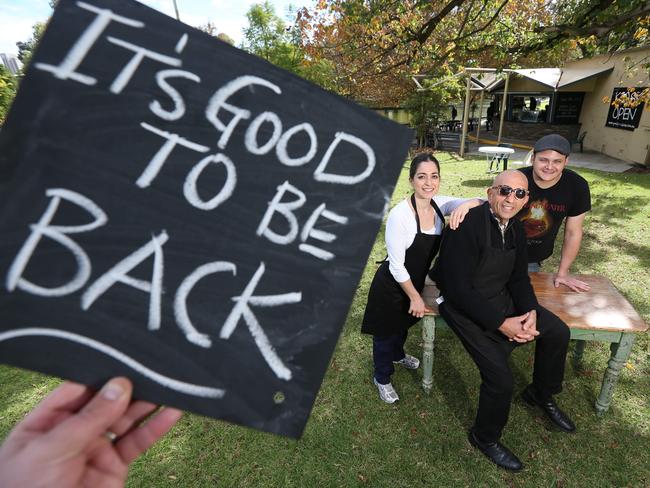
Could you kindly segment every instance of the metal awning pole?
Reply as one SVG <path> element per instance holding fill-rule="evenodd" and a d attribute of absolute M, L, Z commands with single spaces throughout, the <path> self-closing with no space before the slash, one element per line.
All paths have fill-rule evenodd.
<path fill-rule="evenodd" d="M 479 111 L 477 128 L 476 135 L 476 141 L 478 145 L 479 143 L 480 129 L 482 116 L 482 112 L 484 97 L 485 89 L 481 90 L 481 95 L 479 105 Z"/>
<path fill-rule="evenodd" d="M 470 93 L 471 81 L 471 75 L 467 74 L 466 92 L 465 103 L 464 107 L 463 120 L 463 124 L 461 141 L 460 150 L 460 156 L 464 158 L 466 135 L 467 137 L 467 130 L 469 110 L 470 99 L 471 91 Z"/>
<path fill-rule="evenodd" d="M 180 21 L 180 18 L 178 9 L 176 0 L 173 0 L 173 3 L 177 20 Z"/>
<path fill-rule="evenodd" d="M 506 105 L 509 82 L 510 74 L 508 71 L 506 78 L 500 115 L 500 122 L 498 136 L 497 141 L 497 145 L 501 143 L 502 130 L 505 114 L 507 103 Z"/>

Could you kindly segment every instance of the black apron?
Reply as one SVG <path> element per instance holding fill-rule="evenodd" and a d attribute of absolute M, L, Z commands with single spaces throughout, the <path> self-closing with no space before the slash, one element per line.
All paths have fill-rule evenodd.
<path fill-rule="evenodd" d="M 377 270 L 370 288 L 361 330 L 362 332 L 379 336 L 387 336 L 402 333 L 420 320 L 420 319 L 409 314 L 410 300 L 399 284 L 390 273 L 388 261 L 384 261 Z M 438 251 L 440 244 L 440 235 L 425 234 L 421 232 L 420 222 L 414 195 L 410 198 L 415 212 L 417 232 L 413 241 L 405 253 L 405 267 L 416 290 L 420 293 L 423 289 L 426 276 L 432 261 Z M 435 202 L 431 199 L 431 204 L 441 221 L 443 228 L 445 223 L 444 216 Z"/>
<path fill-rule="evenodd" d="M 514 314 L 514 305 L 506 286 L 512 274 L 516 258 L 516 248 L 506 249 L 502 243 L 501 248 L 492 247 L 492 233 L 491 229 L 493 217 L 487 204 L 485 204 L 485 229 L 487 240 L 487 245 L 481 257 L 473 279 L 474 289 L 484 297 L 507 317 Z M 445 316 L 450 315 L 451 322 L 460 323 L 467 322 L 468 318 L 446 300 L 443 307 Z M 485 332 L 494 339 L 507 341 L 507 337 L 497 331 Z"/>

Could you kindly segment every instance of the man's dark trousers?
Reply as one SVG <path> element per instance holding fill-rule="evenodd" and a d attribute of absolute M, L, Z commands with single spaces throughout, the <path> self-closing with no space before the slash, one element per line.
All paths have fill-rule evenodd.
<path fill-rule="evenodd" d="M 482 380 L 477 415 L 472 429 L 481 442 L 493 442 L 498 441 L 507 422 L 514 389 L 513 375 L 508 360 L 510 354 L 520 343 L 512 341 L 498 331 L 486 331 L 462 314 L 446 301 L 440 305 L 440 313 L 459 338 L 479 369 Z M 554 314 L 542 307 L 537 307 L 537 329 L 540 333 L 535 340 L 535 358 L 533 376 L 533 384 L 540 398 L 545 399 L 561 391 L 570 334 L 568 326 Z M 508 316 L 516 315 L 511 312 Z"/>

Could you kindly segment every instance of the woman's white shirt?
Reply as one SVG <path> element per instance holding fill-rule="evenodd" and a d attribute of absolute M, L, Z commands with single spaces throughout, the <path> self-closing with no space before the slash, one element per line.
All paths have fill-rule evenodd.
<path fill-rule="evenodd" d="M 385 239 L 389 263 L 389 269 L 394 279 L 399 283 L 408 281 L 410 276 L 404 265 L 406 251 L 413 243 L 417 230 L 415 215 L 409 204 L 410 198 L 402 201 L 389 212 L 385 233 Z M 469 199 L 457 199 L 452 197 L 435 195 L 433 199 L 446 217 L 454 210 Z M 436 212 L 434 227 L 430 229 L 421 229 L 421 233 L 432 235 L 440 235 L 444 226 Z"/>

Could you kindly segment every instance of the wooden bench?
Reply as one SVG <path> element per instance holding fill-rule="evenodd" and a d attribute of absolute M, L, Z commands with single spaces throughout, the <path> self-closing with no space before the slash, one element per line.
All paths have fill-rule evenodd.
<path fill-rule="evenodd" d="M 441 150 L 455 152 L 460 152 L 461 140 L 462 136 L 460 133 L 452 132 L 435 132 L 435 150 Z M 469 151 L 469 142 L 467 137 L 465 143 L 465 152 Z"/>
<path fill-rule="evenodd" d="M 530 273 L 532 284 L 540 304 L 560 317 L 571 328 L 571 339 L 576 340 L 573 359 L 575 366 L 579 368 L 586 341 L 599 341 L 611 343 L 611 355 L 604 375 L 601 390 L 594 405 L 599 416 L 608 410 L 620 372 L 629 357 L 636 334 L 648 331 L 648 326 L 634 309 L 607 278 L 595 275 L 576 275 L 591 286 L 591 291 L 583 293 L 576 293 L 564 286 L 554 287 L 552 273 Z M 440 295 L 434 284 L 427 279 L 423 293 L 423 297 L 430 310 L 423 319 L 423 378 L 422 385 L 425 392 L 429 393 L 433 385 L 433 354 L 436 328 L 449 327 L 439 313 L 435 299 Z"/>

